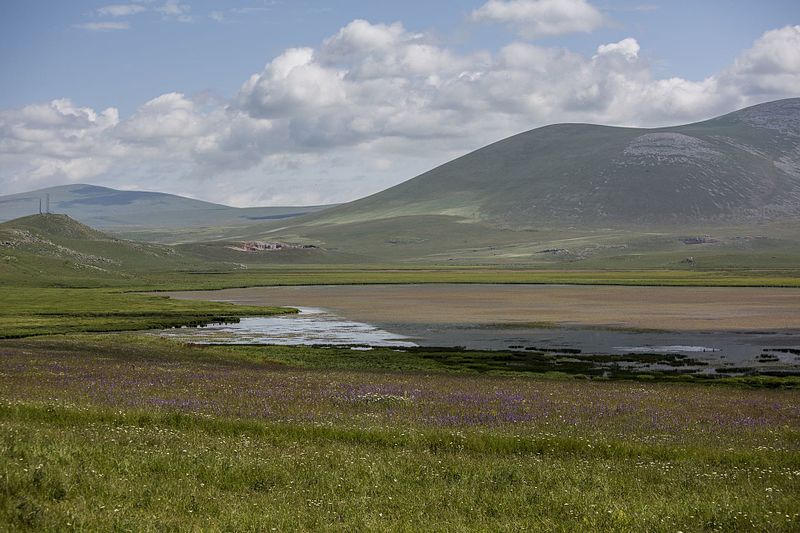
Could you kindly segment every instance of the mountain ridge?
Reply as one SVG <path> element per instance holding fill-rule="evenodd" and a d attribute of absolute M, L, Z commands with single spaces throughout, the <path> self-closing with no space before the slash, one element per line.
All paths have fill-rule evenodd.
<path fill-rule="evenodd" d="M 389 189 L 326 211 L 296 219 L 293 223 L 352 222 L 403 215 L 458 215 L 500 225 L 608 223 L 677 223 L 715 221 L 771 220 L 785 216 L 800 216 L 800 97 L 761 104 L 692 124 L 655 128 L 633 128 L 574 123 L 548 125 L 514 135 L 473 151 Z"/>
<path fill-rule="evenodd" d="M 654 128 L 631 128 L 575 123 L 544 126 L 497 141 L 374 195 L 279 224 L 250 228 L 254 237 L 285 239 L 388 261 L 586 266 L 594 268 L 665 267 L 669 268 L 791 265 L 800 260 L 800 97 L 757 105 L 693 124 Z"/>
<path fill-rule="evenodd" d="M 51 212 L 63 213 L 93 227 L 115 232 L 136 230 L 145 231 L 157 229 L 173 230 L 209 226 L 239 226 L 257 223 L 264 220 L 287 219 L 328 207 L 326 206 L 295 206 L 238 208 L 155 191 L 126 191 L 89 184 L 70 184 L 10 195 L 0 196 L 0 222 L 38 213 L 40 198 L 44 210 L 46 196 L 50 194 Z"/>

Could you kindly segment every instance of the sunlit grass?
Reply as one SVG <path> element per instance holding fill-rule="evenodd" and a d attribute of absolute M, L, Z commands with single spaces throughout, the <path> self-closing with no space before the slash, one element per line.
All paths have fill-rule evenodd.
<path fill-rule="evenodd" d="M 425 372 L 300 368 L 273 363 L 267 350 L 259 354 L 227 348 L 196 349 L 156 339 L 115 344 L 100 335 L 73 338 L 4 342 L 0 349 L 0 529 L 61 530 L 165 529 L 290 530 L 555 530 L 676 531 L 680 530 L 793 531 L 798 527 L 800 476 L 800 391 L 699 385 L 517 378 Z"/>
<path fill-rule="evenodd" d="M 243 316 L 260 316 L 297 311 L 292 309 L 255 306 L 240 306 L 231 304 L 199 301 L 192 302 L 169 299 L 165 297 L 126 293 L 105 289 L 64 289 L 0 287 L 0 338 L 6 338 L 78 332 L 103 332 L 151 329 L 203 324 L 218 321 L 231 321 Z"/>

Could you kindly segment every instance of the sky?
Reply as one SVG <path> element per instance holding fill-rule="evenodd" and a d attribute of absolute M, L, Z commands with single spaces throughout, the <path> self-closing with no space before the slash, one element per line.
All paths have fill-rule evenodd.
<path fill-rule="evenodd" d="M 522 131 L 557 122 L 583 122 L 652 128 L 701 120 L 761 102 L 800 95 L 800 2 L 733 0 L 435 0 L 247 1 L 147 0 L 125 2 L 1 0 L 0 17 L 0 195 L 71 183 L 88 183 L 130 190 L 156 190 L 232 205 L 305 205 L 343 202 L 377 192 L 487 144 Z"/>

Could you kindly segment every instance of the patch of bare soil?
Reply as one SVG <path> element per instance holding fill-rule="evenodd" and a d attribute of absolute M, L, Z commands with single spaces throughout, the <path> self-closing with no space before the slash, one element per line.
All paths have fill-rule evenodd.
<path fill-rule="evenodd" d="M 529 285 L 438 285 L 369 285 L 270 287 L 169 293 L 174 298 L 226 301 L 249 305 L 277 305 L 324 308 L 353 320 L 375 323 L 502 324 L 551 322 L 565 325 L 699 331 L 800 329 L 800 290 L 778 288 L 567 286 Z"/>

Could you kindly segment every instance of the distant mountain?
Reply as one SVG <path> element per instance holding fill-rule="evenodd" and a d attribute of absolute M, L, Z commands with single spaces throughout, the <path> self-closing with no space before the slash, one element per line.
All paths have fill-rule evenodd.
<path fill-rule="evenodd" d="M 578 124 L 559 124 L 535 129 L 491 144 L 375 195 L 276 225 L 264 225 L 261 233 L 385 260 L 554 263 L 595 261 L 601 258 L 619 258 L 603 266 L 694 264 L 693 256 L 715 255 L 715 264 L 793 264 L 800 249 L 800 97 L 758 105 L 703 122 L 672 127 L 647 129 Z"/>
<path fill-rule="evenodd" d="M 46 194 L 50 195 L 51 213 L 62 213 L 91 226 L 111 231 L 127 232 L 161 230 L 169 231 L 178 228 L 193 228 L 205 226 L 239 226 L 273 220 L 291 218 L 323 209 L 327 206 L 236 208 L 158 192 L 125 191 L 91 185 L 77 184 L 49 188 L 14 195 L 0 196 L 0 221 L 13 219 L 38 212 L 40 198 L 44 205 Z"/>
<path fill-rule="evenodd" d="M 738 222 L 771 220 L 800 216 L 800 97 L 762 104 L 696 124 L 650 129 L 628 128 L 580 124 L 559 124 L 535 129 L 491 144 L 387 190 L 307 218 L 315 224 L 363 221 L 409 215 L 450 215 L 500 226 L 523 227 L 544 224 L 681 224 L 717 221 Z"/>
<path fill-rule="evenodd" d="M 480 149 L 375 195 L 330 208 L 233 208 L 164 194 L 123 191 L 83 185 L 62 187 L 0 198 L 0 218 L 38 210 L 38 198 L 50 191 L 52 211 L 71 213 L 76 219 L 122 236 L 184 244 L 176 250 L 195 259 L 242 263 L 279 262 L 395 262 L 488 264 L 569 265 L 591 268 L 672 268 L 723 267 L 796 268 L 800 262 L 800 97 L 755 106 L 702 122 L 672 127 L 648 129 L 576 124 L 552 125 L 522 133 Z M 237 253 L 233 244 L 250 240 L 314 245 L 308 250 L 277 255 Z"/>

